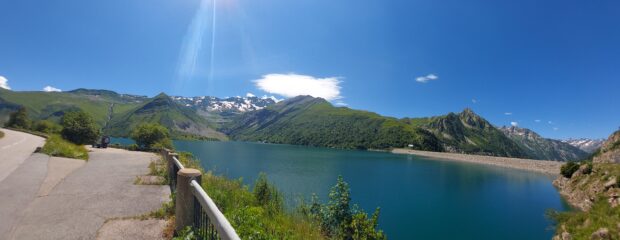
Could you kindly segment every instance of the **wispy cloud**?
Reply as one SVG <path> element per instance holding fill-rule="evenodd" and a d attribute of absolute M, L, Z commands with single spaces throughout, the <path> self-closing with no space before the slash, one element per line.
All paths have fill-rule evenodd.
<path fill-rule="evenodd" d="M 540 119 L 536 119 L 535 121 L 534 119 L 534 122 L 539 123 L 542 121 Z"/>
<path fill-rule="evenodd" d="M 44 87 L 43 90 L 43 91 L 48 92 L 60 92 L 63 90 L 47 85 L 49 86 Z"/>
<path fill-rule="evenodd" d="M 179 59 L 178 72 L 179 76 L 183 79 L 185 79 L 193 76 L 197 65 L 199 55 L 202 49 L 204 36 L 211 20 L 209 17 L 211 15 L 209 0 L 201 0 L 200 5 L 189 26 L 186 34 L 183 40 L 181 52 Z M 214 21 L 212 23 L 214 26 Z"/>
<path fill-rule="evenodd" d="M 510 123 L 512 125 L 510 126 L 517 127 L 518 126 L 518 122 L 514 122 L 514 121 Z"/>
<path fill-rule="evenodd" d="M 320 97 L 330 101 L 343 98 L 340 94 L 340 78 L 336 77 L 319 78 L 306 75 L 300 75 L 291 73 L 289 74 L 268 74 L 259 79 L 253 81 L 258 89 L 273 94 L 277 94 L 288 98 L 303 95 L 309 95 L 315 97 Z"/>
<path fill-rule="evenodd" d="M 426 83 L 430 81 L 437 80 L 438 78 L 438 76 L 434 74 L 429 74 L 425 76 L 420 76 L 416 78 L 416 81 L 422 83 Z"/>
<path fill-rule="evenodd" d="M 554 124 L 554 122 L 552 121 L 548 121 L 548 124 Z"/>
<path fill-rule="evenodd" d="M 555 131 L 558 131 L 560 129 L 557 127 L 553 127 L 554 132 Z"/>
<path fill-rule="evenodd" d="M 0 76 L 0 88 L 6 89 L 10 90 L 11 89 L 8 84 L 8 79 L 2 76 Z"/>
<path fill-rule="evenodd" d="M 514 114 L 511 112 L 506 112 L 503 114 L 509 116 L 512 115 Z"/>
<path fill-rule="evenodd" d="M 471 100 L 473 104 L 475 104 L 479 101 L 477 99 L 473 99 Z"/>
<path fill-rule="evenodd" d="M 254 94 L 250 93 L 246 93 L 246 97 L 256 97 Z"/>

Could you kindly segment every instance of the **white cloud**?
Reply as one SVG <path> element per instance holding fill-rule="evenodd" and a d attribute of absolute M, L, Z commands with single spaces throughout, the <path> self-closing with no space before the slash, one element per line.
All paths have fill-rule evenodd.
<path fill-rule="evenodd" d="M 533 120 L 537 123 L 541 122 L 541 120 L 537 119 L 535 120 Z"/>
<path fill-rule="evenodd" d="M 43 90 L 43 91 L 48 92 L 60 92 L 63 90 L 47 85 L 49 86 L 44 87 Z"/>
<path fill-rule="evenodd" d="M 340 101 L 338 101 L 334 104 L 337 106 L 345 107 L 349 105 L 348 104 L 344 102 Z"/>
<path fill-rule="evenodd" d="M 510 122 L 511 126 L 516 127 L 518 126 L 518 122 L 511 122 L 511 124 Z"/>
<path fill-rule="evenodd" d="M 276 94 L 289 98 L 301 95 L 310 95 L 310 96 L 323 98 L 327 100 L 334 100 L 341 99 L 340 91 L 341 87 L 338 85 L 341 83 L 340 78 L 336 77 L 318 78 L 311 76 L 290 73 L 288 74 L 268 74 L 259 79 L 253 81 L 259 89 L 269 93 Z"/>
<path fill-rule="evenodd" d="M 550 121 L 548 121 L 548 124 L 554 124 L 554 122 Z"/>
<path fill-rule="evenodd" d="M 4 78 L 6 77 L 0 76 L 0 88 L 8 89 L 9 90 L 11 89 L 8 84 L 8 79 Z"/>
<path fill-rule="evenodd" d="M 247 97 L 257 97 L 255 95 L 251 93 L 247 93 L 246 96 Z"/>
<path fill-rule="evenodd" d="M 425 76 L 420 76 L 416 78 L 416 81 L 422 83 L 426 83 L 430 81 L 437 80 L 438 78 L 438 76 L 434 74 L 429 74 Z"/>
<path fill-rule="evenodd" d="M 472 103 L 476 104 L 478 101 L 477 99 L 472 99 L 472 101 L 471 99 Z"/>
<path fill-rule="evenodd" d="M 554 132 L 555 131 L 558 131 L 560 129 L 557 127 L 553 127 Z"/>
<path fill-rule="evenodd" d="M 505 112 L 504 115 L 508 115 L 509 116 L 513 114 L 512 112 Z"/>

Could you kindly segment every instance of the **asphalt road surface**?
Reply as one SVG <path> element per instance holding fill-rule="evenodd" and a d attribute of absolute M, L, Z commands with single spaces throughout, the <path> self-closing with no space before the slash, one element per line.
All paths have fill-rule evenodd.
<path fill-rule="evenodd" d="M 32 153 L 35 147 L 43 143 L 43 139 L 29 135 L 3 129 L 7 136 L 0 141 L 0 162 L 8 162 L 0 164 L 0 173 L 5 175 L 0 181 L 0 239 L 97 239 L 97 233 L 107 220 L 138 216 L 160 208 L 163 202 L 169 200 L 169 187 L 160 185 L 133 185 L 136 176 L 148 174 L 148 164 L 158 157 L 154 154 L 113 149 L 94 149 L 89 154 L 89 161 L 50 157 L 44 154 Z"/>

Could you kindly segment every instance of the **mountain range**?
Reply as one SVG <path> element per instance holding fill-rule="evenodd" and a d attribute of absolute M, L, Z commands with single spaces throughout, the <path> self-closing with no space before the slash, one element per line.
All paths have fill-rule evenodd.
<path fill-rule="evenodd" d="M 602 146 L 605 141 L 605 139 L 594 139 L 580 138 L 578 139 L 571 139 L 563 140 L 563 142 L 567 143 L 580 149 L 588 153 L 592 153 L 594 152 Z"/>
<path fill-rule="evenodd" d="M 466 109 L 459 113 L 450 113 L 441 116 L 397 119 L 366 111 L 334 106 L 326 100 L 309 96 L 300 96 L 281 101 L 272 97 L 258 97 L 254 96 L 221 98 L 206 96 L 193 97 L 169 96 L 163 93 L 151 98 L 144 96 L 118 93 L 106 90 L 78 89 L 66 92 L 42 92 L 32 91 L 20 92 L 0 89 L 0 124 L 8 119 L 8 114 L 21 106 L 25 106 L 31 118 L 58 121 L 67 112 L 80 109 L 92 115 L 105 134 L 122 137 L 126 137 L 141 122 L 158 122 L 170 130 L 173 137 L 178 139 L 193 138 L 217 140 L 229 139 L 350 149 L 383 149 L 406 146 L 421 150 L 438 151 L 512 157 L 568 161 L 582 159 L 588 156 L 588 152 L 597 146 L 595 141 L 562 141 L 544 138 L 529 129 L 513 127 L 496 127 L 470 109 Z"/>

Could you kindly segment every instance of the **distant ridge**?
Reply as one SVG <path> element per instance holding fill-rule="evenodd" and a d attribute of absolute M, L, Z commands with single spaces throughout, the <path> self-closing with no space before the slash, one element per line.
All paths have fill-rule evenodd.
<path fill-rule="evenodd" d="M 533 158 L 538 159 L 544 159 L 564 161 L 573 161 L 585 159 L 590 154 L 576 147 L 564 142 L 557 140 L 544 138 L 530 129 L 517 127 L 513 126 L 509 127 L 503 126 L 505 127 L 498 128 L 519 145 L 523 151 Z"/>
<path fill-rule="evenodd" d="M 535 137 L 520 138 L 506 129 L 499 129 L 470 109 L 435 117 L 397 119 L 366 111 L 334 106 L 326 100 L 309 96 L 300 96 L 281 101 L 274 98 L 249 95 L 245 97 L 218 98 L 209 96 L 193 97 L 171 97 L 163 93 L 151 98 L 145 96 L 117 93 L 113 91 L 81 88 L 65 92 L 15 91 L 0 89 L 0 124 L 7 120 L 9 113 L 21 106 L 26 107 L 31 118 L 58 121 L 68 111 L 82 110 L 92 115 L 99 126 L 109 135 L 125 137 L 140 123 L 159 123 L 168 128 L 176 139 L 215 139 L 224 140 L 229 137 L 240 140 L 352 149 L 382 149 L 413 146 L 412 149 L 497 156 L 559 160 L 577 159 L 582 153 L 566 144 L 553 140 L 545 139 L 534 133 L 526 135 Z"/>

